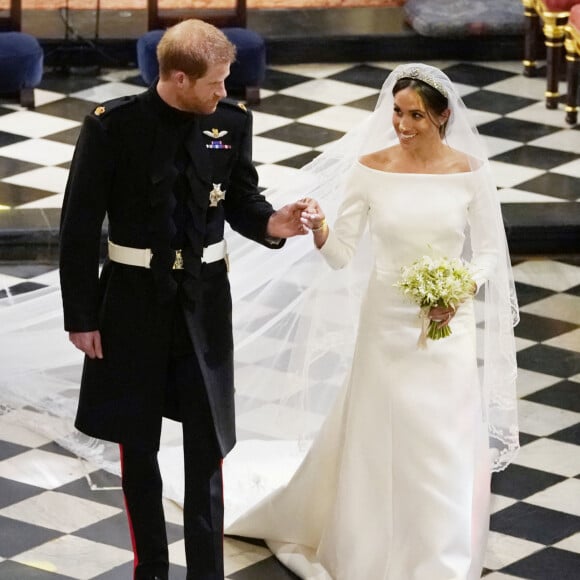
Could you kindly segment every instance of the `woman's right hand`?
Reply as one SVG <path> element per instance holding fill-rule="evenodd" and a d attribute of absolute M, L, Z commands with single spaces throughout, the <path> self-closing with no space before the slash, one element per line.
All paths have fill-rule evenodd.
<path fill-rule="evenodd" d="M 306 209 L 302 212 L 301 219 L 303 225 L 312 231 L 316 247 L 320 249 L 324 244 L 328 236 L 328 226 L 326 222 L 325 215 L 322 209 L 316 200 L 312 198 L 303 198 L 300 201 L 308 204 Z"/>

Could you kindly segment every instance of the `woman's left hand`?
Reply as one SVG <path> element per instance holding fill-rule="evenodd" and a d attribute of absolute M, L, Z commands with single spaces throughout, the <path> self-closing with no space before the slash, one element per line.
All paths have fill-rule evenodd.
<path fill-rule="evenodd" d="M 442 328 L 448 325 L 454 316 L 456 311 L 451 307 L 435 306 L 431 307 L 428 313 L 428 318 L 433 321 L 438 322 L 437 328 Z"/>

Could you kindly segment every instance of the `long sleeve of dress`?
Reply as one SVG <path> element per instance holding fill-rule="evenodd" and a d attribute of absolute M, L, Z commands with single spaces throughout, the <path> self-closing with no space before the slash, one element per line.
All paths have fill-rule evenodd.
<path fill-rule="evenodd" d="M 329 230 L 328 238 L 320 251 L 329 265 L 334 269 L 344 268 L 349 262 L 354 254 L 358 243 L 367 223 L 369 209 L 368 194 L 360 184 L 360 180 L 356 179 L 353 171 L 350 172 L 345 188 L 345 197 L 338 210 L 335 222 Z"/>
<path fill-rule="evenodd" d="M 499 244 L 502 239 L 501 233 L 496 231 L 497 227 L 494 213 L 500 211 L 496 196 L 495 188 L 488 177 L 484 175 L 483 179 L 478 181 L 478 188 L 468 209 L 468 217 L 470 228 L 472 255 L 471 264 L 473 271 L 473 277 L 478 289 L 484 284 L 496 267 L 500 249 Z"/>

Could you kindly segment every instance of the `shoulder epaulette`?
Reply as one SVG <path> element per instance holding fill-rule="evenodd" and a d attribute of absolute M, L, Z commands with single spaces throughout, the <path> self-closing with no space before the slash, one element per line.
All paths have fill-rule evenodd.
<path fill-rule="evenodd" d="M 234 108 L 245 113 L 248 113 L 248 110 L 244 102 L 232 99 L 226 98 L 227 99 L 222 99 L 219 104 Z"/>
<path fill-rule="evenodd" d="M 134 102 L 135 98 L 134 96 L 125 96 L 114 99 L 105 102 L 96 106 L 92 113 L 93 116 L 101 117 L 130 103 Z"/>

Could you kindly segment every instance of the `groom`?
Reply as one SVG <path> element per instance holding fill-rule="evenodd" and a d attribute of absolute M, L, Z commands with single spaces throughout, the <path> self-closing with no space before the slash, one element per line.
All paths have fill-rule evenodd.
<path fill-rule="evenodd" d="M 202 21 L 187 20 L 167 30 L 158 47 L 160 79 L 141 95 L 121 98 L 98 106 L 84 122 L 71 167 L 62 213 L 60 270 L 65 323 L 71 342 L 86 354 L 75 426 L 87 435 L 120 443 L 122 483 L 134 552 L 134 580 L 167 580 L 169 567 L 167 538 L 162 503 L 162 483 L 157 457 L 163 415 L 182 422 L 185 471 L 184 527 L 188 580 L 223 580 L 223 551 L 222 459 L 235 443 L 231 301 L 224 234 L 224 221 L 243 235 L 269 248 L 281 248 L 285 238 L 305 233 L 299 217 L 306 203 L 291 204 L 276 211 L 257 190 L 257 174 L 251 159 L 252 117 L 243 105 L 222 100 L 226 95 L 224 83 L 235 57 L 235 48 L 220 30 Z M 99 278 L 99 247 L 104 216 L 109 224 L 109 254 Z"/>

